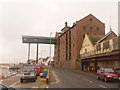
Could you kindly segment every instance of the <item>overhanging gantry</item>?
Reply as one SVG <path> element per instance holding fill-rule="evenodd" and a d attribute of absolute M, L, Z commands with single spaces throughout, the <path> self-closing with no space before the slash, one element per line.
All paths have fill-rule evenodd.
<path fill-rule="evenodd" d="M 31 36 L 23 35 L 22 38 L 22 42 L 25 43 L 38 44 L 36 43 L 41 44 L 56 44 L 56 39 L 54 37 L 50 37 L 36 36 Z"/>

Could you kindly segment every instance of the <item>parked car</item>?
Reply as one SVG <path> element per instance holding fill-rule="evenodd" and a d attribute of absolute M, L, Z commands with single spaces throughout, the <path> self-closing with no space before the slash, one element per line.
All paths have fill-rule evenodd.
<path fill-rule="evenodd" d="M 9 87 L 0 83 L 0 90 L 17 90 L 15 88 Z"/>
<path fill-rule="evenodd" d="M 36 70 L 36 75 L 39 76 L 41 72 L 42 73 L 44 70 L 44 68 L 42 66 L 38 65 L 35 66 Z"/>
<path fill-rule="evenodd" d="M 20 82 L 23 83 L 24 80 L 31 80 L 35 82 L 37 78 L 36 74 L 36 70 L 35 67 L 31 66 L 27 67 L 22 71 L 22 74 L 20 78 Z"/>
<path fill-rule="evenodd" d="M 116 72 L 118 72 L 119 74 L 119 79 L 120 81 L 120 68 L 115 68 Z"/>
<path fill-rule="evenodd" d="M 97 70 L 97 79 L 99 80 L 100 79 L 104 79 L 105 82 L 113 80 L 119 80 L 119 73 L 117 72 L 112 68 L 101 68 Z"/>

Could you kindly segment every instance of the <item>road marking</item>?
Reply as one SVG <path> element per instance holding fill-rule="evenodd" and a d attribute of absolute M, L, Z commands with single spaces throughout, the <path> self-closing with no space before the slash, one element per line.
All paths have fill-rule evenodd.
<path fill-rule="evenodd" d="M 0 80 L 0 82 L 3 82 L 5 80 Z"/>
<path fill-rule="evenodd" d="M 40 88 L 36 86 L 33 86 L 35 87 L 31 87 L 34 88 Z"/>
<path fill-rule="evenodd" d="M 94 82 L 89 80 L 90 84 L 91 83 Z"/>
<path fill-rule="evenodd" d="M 15 85 L 21 81 L 19 81 L 15 83 L 9 86 L 9 87 L 13 87 Z"/>
<path fill-rule="evenodd" d="M 94 82 L 85 78 L 81 78 L 88 81 L 91 83 Z M 75 76 L 80 78 L 82 76 L 74 74 Z"/>
<path fill-rule="evenodd" d="M 104 88 L 108 88 L 102 85 L 97 85 Z"/>
<path fill-rule="evenodd" d="M 81 76 L 74 74 L 75 76 L 80 78 Z"/>
<path fill-rule="evenodd" d="M 56 82 L 50 83 L 51 84 L 55 84 L 60 82 L 59 78 L 57 76 L 54 71 L 51 72 L 54 74 Z"/>
<path fill-rule="evenodd" d="M 94 82 L 88 79 L 84 78 L 82 78 L 85 80 L 90 82 L 90 83 Z"/>

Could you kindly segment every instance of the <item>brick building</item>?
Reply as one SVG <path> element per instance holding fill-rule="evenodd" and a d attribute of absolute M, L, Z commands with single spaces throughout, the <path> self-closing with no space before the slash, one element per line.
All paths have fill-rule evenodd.
<path fill-rule="evenodd" d="M 80 64 L 79 62 L 80 54 L 79 54 L 82 44 L 85 34 L 96 35 L 105 35 L 105 24 L 101 22 L 101 21 L 91 14 L 89 14 L 89 15 L 78 21 L 75 22 L 77 23 L 74 23 L 72 27 L 68 26 L 66 21 L 65 23 L 65 27 L 60 31 L 62 32 L 56 33 L 57 44 L 55 44 L 54 61 L 55 66 L 58 67 L 56 66 L 60 67 L 75 68 L 78 66 L 79 69 L 80 67 L 79 68 Z"/>

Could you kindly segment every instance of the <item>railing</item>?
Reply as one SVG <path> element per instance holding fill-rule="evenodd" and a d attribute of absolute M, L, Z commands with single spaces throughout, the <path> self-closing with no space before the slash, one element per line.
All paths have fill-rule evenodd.
<path fill-rule="evenodd" d="M 115 45 L 111 44 L 108 49 L 104 49 L 102 46 L 100 50 L 95 49 L 95 50 L 90 51 L 83 54 L 80 54 L 81 59 L 82 58 L 95 55 L 104 53 L 108 53 L 112 51 L 120 49 L 118 45 Z"/>

